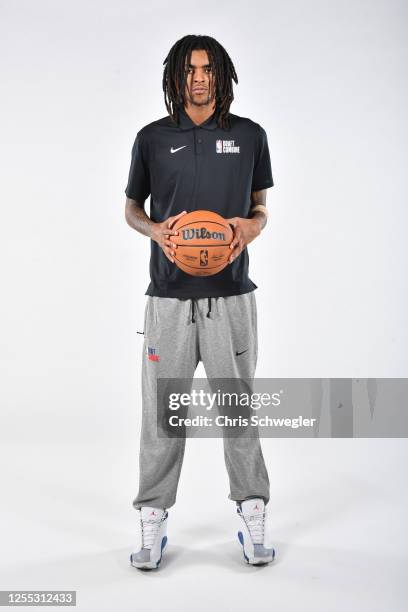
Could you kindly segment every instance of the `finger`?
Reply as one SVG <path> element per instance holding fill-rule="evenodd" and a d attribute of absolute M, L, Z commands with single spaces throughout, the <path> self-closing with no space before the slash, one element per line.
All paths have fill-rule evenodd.
<path fill-rule="evenodd" d="M 165 246 L 165 245 L 162 247 L 168 255 L 173 256 L 175 255 L 175 250 L 171 247 Z"/>
<path fill-rule="evenodd" d="M 235 255 L 237 250 L 243 249 L 242 248 L 242 241 L 238 241 L 235 245 L 233 249 L 231 254 Z"/>
<path fill-rule="evenodd" d="M 173 263 L 174 263 L 174 260 L 171 253 L 172 253 L 171 251 L 166 249 L 167 248 L 163 248 L 163 251 L 167 258 Z"/>
<path fill-rule="evenodd" d="M 175 216 L 169 218 L 168 227 L 171 228 L 174 223 L 182 216 L 188 212 L 186 211 L 182 211 L 182 212 Z"/>
<path fill-rule="evenodd" d="M 172 249 L 176 249 L 177 247 L 177 245 L 169 240 L 164 240 L 164 245 L 169 248 Z"/>
<path fill-rule="evenodd" d="M 240 240 L 242 240 L 242 235 L 241 231 L 238 230 L 235 234 L 233 240 L 230 244 L 230 249 L 235 248 L 238 243 L 239 245 Z"/>
<path fill-rule="evenodd" d="M 165 227 L 161 229 L 161 233 L 164 235 L 178 235 L 178 231 L 176 230 L 172 230 Z"/>
<path fill-rule="evenodd" d="M 232 252 L 229 258 L 229 263 L 231 263 L 239 256 L 242 251 L 244 247 L 242 243 L 242 242 L 238 244 Z"/>

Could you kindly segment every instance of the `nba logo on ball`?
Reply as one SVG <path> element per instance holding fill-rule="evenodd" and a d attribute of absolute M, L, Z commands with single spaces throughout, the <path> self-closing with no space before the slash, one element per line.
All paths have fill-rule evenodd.
<path fill-rule="evenodd" d="M 208 264 L 208 250 L 201 250 L 200 253 L 200 266 L 207 266 Z"/>
<path fill-rule="evenodd" d="M 216 140 L 216 152 L 218 153 L 222 153 L 223 148 L 222 144 L 222 140 Z"/>

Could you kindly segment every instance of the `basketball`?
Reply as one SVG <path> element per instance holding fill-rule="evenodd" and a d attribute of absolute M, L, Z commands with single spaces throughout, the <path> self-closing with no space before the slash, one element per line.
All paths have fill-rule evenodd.
<path fill-rule="evenodd" d="M 171 241 L 177 245 L 174 256 L 175 264 L 186 273 L 195 276 L 210 276 L 219 272 L 227 266 L 231 250 L 229 246 L 233 239 L 233 231 L 231 227 L 222 216 L 214 212 L 206 210 L 197 210 L 183 215 L 174 225 L 172 229 L 177 230 L 180 234 L 171 236 Z"/>

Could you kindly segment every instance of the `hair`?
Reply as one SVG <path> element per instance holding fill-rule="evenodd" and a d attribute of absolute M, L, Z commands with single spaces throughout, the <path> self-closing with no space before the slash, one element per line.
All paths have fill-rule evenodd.
<path fill-rule="evenodd" d="M 193 50 L 205 50 L 213 67 L 213 78 L 215 75 L 215 96 L 217 125 L 223 129 L 230 128 L 229 112 L 230 106 L 234 98 L 232 81 L 238 82 L 238 78 L 233 64 L 228 54 L 222 45 L 212 37 L 201 35 L 186 35 L 173 45 L 164 61 L 163 83 L 164 99 L 168 113 L 175 122 L 179 124 L 179 106 L 185 103 L 184 95 L 187 72 L 184 65 L 191 63 L 191 55 Z"/>

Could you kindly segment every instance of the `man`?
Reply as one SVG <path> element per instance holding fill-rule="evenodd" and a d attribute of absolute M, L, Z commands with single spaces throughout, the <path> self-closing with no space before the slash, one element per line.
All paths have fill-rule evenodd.
<path fill-rule="evenodd" d="M 139 487 L 133 506 L 140 514 L 141 540 L 140 549 L 131 555 L 131 564 L 140 569 L 158 568 L 167 539 L 167 511 L 175 502 L 185 445 L 184 438 L 159 438 L 157 434 L 156 405 L 157 378 L 193 378 L 197 364 L 202 361 L 208 377 L 253 379 L 258 349 L 256 304 L 254 291 L 257 287 L 249 278 L 247 245 L 259 236 L 267 221 L 266 189 L 273 186 L 271 166 L 266 132 L 259 124 L 228 112 L 233 96 L 232 80 L 239 83 L 233 64 L 224 48 L 212 37 L 189 35 L 175 42 L 164 62 L 163 87 L 168 116 L 148 124 L 138 132 L 132 150 L 132 158 L 126 193 L 126 221 L 132 228 L 151 238 L 150 283 L 146 293 L 142 379 L 143 403 Z M 253 564 L 269 563 L 274 557 L 274 550 L 265 544 L 265 507 L 269 500 L 269 480 L 258 438 L 224 437 L 224 455 L 230 483 L 230 499 L 235 501 L 243 525 L 239 536 L 246 562 Z M 228 266 L 214 276 L 197 277 L 186 274 L 175 265 L 174 222 L 187 212 L 200 209 L 211 210 L 220 214 L 233 226 L 234 234 Z M 144 201 L 151 195 L 149 218 L 144 209 Z"/>

